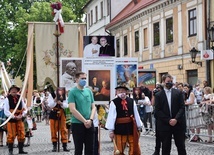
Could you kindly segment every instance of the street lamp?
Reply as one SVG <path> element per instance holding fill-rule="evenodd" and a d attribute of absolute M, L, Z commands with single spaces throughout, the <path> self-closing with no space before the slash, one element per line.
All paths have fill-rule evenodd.
<path fill-rule="evenodd" d="M 213 46 L 214 38 L 214 25 L 209 29 L 210 35 L 210 42 L 212 42 L 212 46 L 211 49 L 214 50 L 214 44 Z"/>
<path fill-rule="evenodd" d="M 199 51 L 194 48 L 196 47 L 194 47 L 190 50 L 191 60 L 192 58 L 192 63 L 194 63 L 201 66 L 202 68 L 202 62 L 200 61 L 195 61 L 197 53 L 199 53 Z"/>

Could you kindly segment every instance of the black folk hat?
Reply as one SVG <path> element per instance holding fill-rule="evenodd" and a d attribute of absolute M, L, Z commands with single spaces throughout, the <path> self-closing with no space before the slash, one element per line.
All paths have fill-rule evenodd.
<path fill-rule="evenodd" d="M 9 89 L 9 93 L 13 88 L 17 89 L 17 92 L 21 91 L 20 90 L 20 88 L 18 86 L 14 85 L 12 85 Z"/>
<path fill-rule="evenodd" d="M 116 89 L 124 89 L 128 91 L 129 89 L 125 86 L 118 86 L 114 89 L 118 90 Z"/>

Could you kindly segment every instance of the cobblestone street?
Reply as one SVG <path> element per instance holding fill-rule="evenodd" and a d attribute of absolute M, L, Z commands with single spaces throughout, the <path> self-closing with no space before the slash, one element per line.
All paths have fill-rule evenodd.
<path fill-rule="evenodd" d="M 62 146 L 60 152 L 54 153 L 51 152 L 52 148 L 52 146 L 50 138 L 50 131 L 49 133 L 50 128 L 43 122 L 41 123 L 37 123 L 37 130 L 33 131 L 33 136 L 31 140 L 31 144 L 29 147 L 25 147 L 24 150 L 28 152 L 28 154 L 33 155 L 52 155 L 56 154 L 67 155 L 73 155 L 74 153 L 74 146 L 72 142 L 72 135 L 71 138 L 71 143 L 68 144 L 68 148 L 70 149 L 70 153 L 62 151 Z M 196 143 L 192 143 L 186 142 L 186 146 L 187 152 L 188 155 L 209 155 L 213 154 L 214 150 L 214 144 Z M 141 135 L 140 142 L 142 155 L 152 155 L 153 151 L 154 151 L 155 141 L 154 137 L 151 135 Z M 101 129 L 101 155 L 111 155 L 112 153 L 113 148 L 113 144 L 110 140 L 108 136 L 108 131 L 103 129 Z M 4 141 L 4 145 L 0 150 L 0 155 L 6 155 L 8 154 L 8 150 L 6 146 L 5 145 L 5 139 Z M 173 142 L 171 155 L 177 155 L 176 147 L 175 146 Z M 14 154 L 18 154 L 18 148 L 14 148 Z M 126 155 L 128 155 L 127 150 L 126 151 Z"/>

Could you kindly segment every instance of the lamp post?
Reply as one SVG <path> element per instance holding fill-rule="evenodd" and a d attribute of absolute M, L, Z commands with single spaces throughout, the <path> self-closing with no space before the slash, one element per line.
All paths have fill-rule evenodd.
<path fill-rule="evenodd" d="M 195 48 L 194 46 L 190 51 L 191 59 L 192 59 L 192 63 L 194 63 L 202 67 L 202 62 L 200 61 L 195 61 L 197 54 L 198 53 L 200 52 L 196 49 Z"/>
<path fill-rule="evenodd" d="M 214 25 L 209 29 L 210 35 L 210 42 L 212 42 L 212 46 L 211 49 L 214 50 L 214 44 L 213 46 L 214 38 Z"/>
<path fill-rule="evenodd" d="M 214 43 L 213 45 L 214 41 L 214 24 L 209 30 L 208 28 L 209 34 L 208 43 L 208 47 L 210 50 L 211 48 L 214 55 Z M 211 64 L 211 60 L 208 60 L 207 63 L 207 80 L 209 85 L 211 86 L 212 81 L 211 78 L 211 67 L 212 69 Z M 210 41 L 212 44 L 212 46 L 210 46 Z M 213 61 L 212 65 L 214 63 Z"/>

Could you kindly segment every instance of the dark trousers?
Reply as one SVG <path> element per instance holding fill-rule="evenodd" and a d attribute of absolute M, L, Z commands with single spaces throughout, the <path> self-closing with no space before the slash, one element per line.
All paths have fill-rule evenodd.
<path fill-rule="evenodd" d="M 98 153 L 99 150 L 99 146 L 98 135 L 98 127 L 93 128 L 95 129 L 94 132 L 94 155 L 99 155 L 99 151 Z"/>
<path fill-rule="evenodd" d="M 171 146 L 172 136 L 173 135 L 176 147 L 177 147 L 178 155 L 188 155 L 186 154 L 185 143 L 185 132 L 183 131 L 173 130 L 173 129 L 170 131 L 158 131 L 159 133 L 162 144 L 162 155 L 170 155 L 171 150 Z"/>
<path fill-rule="evenodd" d="M 93 125 L 92 127 L 88 129 L 83 125 L 85 124 L 76 123 L 72 123 L 72 132 L 73 138 L 75 149 L 75 154 L 73 155 L 82 155 L 83 148 L 83 144 L 85 146 L 84 153 L 84 155 L 93 155 L 94 149 L 93 150 L 94 144 L 94 129 Z"/>
<path fill-rule="evenodd" d="M 150 128 L 151 130 L 152 128 L 152 113 L 150 112 L 147 113 L 145 113 L 143 121 L 144 125 L 145 129 L 146 127 L 146 132 L 148 130 L 147 126 L 147 122 L 149 118 Z"/>
<path fill-rule="evenodd" d="M 160 136 L 159 131 L 156 130 L 155 133 L 156 138 L 155 141 L 156 142 L 155 145 L 155 150 L 158 154 L 160 152 L 161 144 Z"/>

